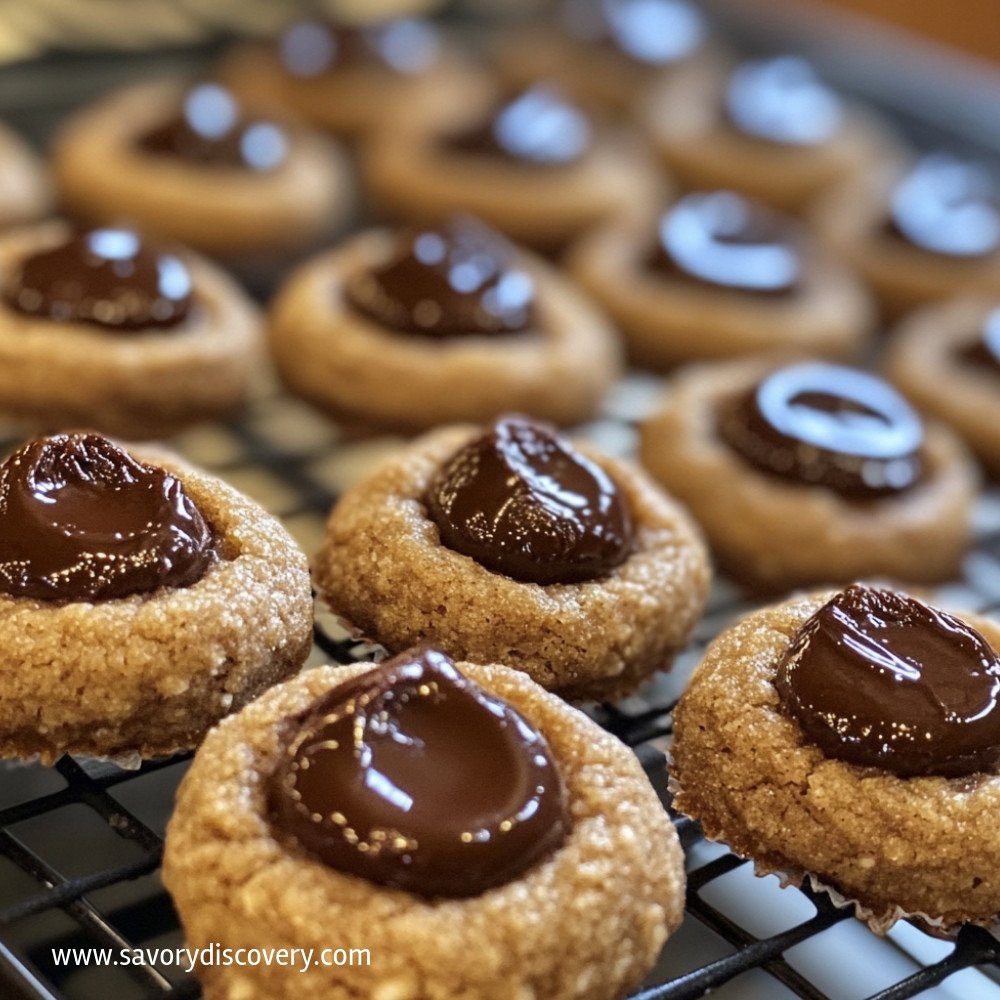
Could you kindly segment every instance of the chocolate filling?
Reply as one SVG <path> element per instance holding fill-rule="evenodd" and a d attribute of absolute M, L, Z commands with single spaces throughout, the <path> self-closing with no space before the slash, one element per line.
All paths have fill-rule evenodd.
<path fill-rule="evenodd" d="M 878 768 L 905 777 L 925 775 L 956 777 L 995 771 L 1000 758 L 1000 660 L 990 643 L 967 623 L 901 593 L 854 584 L 833 598 L 803 625 L 780 664 L 775 681 L 785 711 L 798 722 L 807 738 L 829 756 L 858 766 Z"/>
<path fill-rule="evenodd" d="M 35 253 L 23 260 L 7 281 L 3 293 L 5 305 L 21 313 L 57 322 L 93 324 L 111 330 L 169 329 L 181 325 L 190 314 L 193 300 L 191 276 L 185 264 L 177 257 L 164 252 L 132 230 L 108 228 L 76 233 L 58 246 Z"/>
<path fill-rule="evenodd" d="M 520 417 L 506 417 L 499 420 L 445 463 L 431 486 L 426 501 L 431 518 L 437 523 L 443 545 L 470 557 L 488 569 L 525 582 L 544 584 L 567 583 L 601 578 L 626 560 L 633 548 L 633 526 L 627 500 L 610 475 L 547 428 Z"/>
<path fill-rule="evenodd" d="M 487 156 L 534 166 L 567 166 L 580 161 L 591 147 L 592 127 L 586 115 L 566 99 L 557 87 L 539 84 L 491 110 L 482 122 L 447 137 L 446 144 L 452 150 L 477 156 Z"/>
<path fill-rule="evenodd" d="M 721 408 L 718 418 L 718 434 L 732 449 L 758 469 L 798 483 L 826 487 L 852 499 L 865 500 L 896 495 L 919 483 L 925 469 L 921 453 L 924 435 L 922 422 L 910 405 L 886 382 L 868 373 L 824 363 L 808 362 L 784 367 L 768 375 L 758 384 Z"/>
<path fill-rule="evenodd" d="M 519 333 L 532 329 L 536 319 L 534 280 L 517 265 L 516 251 L 499 233 L 469 217 L 456 217 L 438 227 L 403 232 L 390 259 L 378 268 L 358 273 L 347 283 L 346 296 L 351 307 L 359 314 L 390 330 L 442 339 L 472 335 L 494 336 Z"/>
<path fill-rule="evenodd" d="M 429 897 L 471 897 L 510 882 L 559 849 L 571 828 L 563 782 L 544 737 L 515 709 L 462 675 L 446 655 L 429 649 L 411 650 L 332 690 L 300 718 L 292 721 L 278 767 L 268 782 L 269 813 L 275 831 L 331 867 L 374 882 Z"/>
<path fill-rule="evenodd" d="M 162 587 L 182 588 L 195 584 L 218 559 L 213 531 L 179 479 L 163 469 L 141 463 L 107 439 L 95 434 L 57 435 L 29 442 L 0 464 L 0 590 L 12 596 L 57 602 L 99 602 L 152 591 Z"/>
<path fill-rule="evenodd" d="M 659 239 L 649 263 L 656 272 L 715 288 L 719 287 L 758 294 L 785 295 L 796 290 L 803 268 L 802 256 L 798 248 L 799 236 L 792 222 L 764 207 L 732 192 L 687 195 L 673 205 L 661 218 L 658 231 Z"/>

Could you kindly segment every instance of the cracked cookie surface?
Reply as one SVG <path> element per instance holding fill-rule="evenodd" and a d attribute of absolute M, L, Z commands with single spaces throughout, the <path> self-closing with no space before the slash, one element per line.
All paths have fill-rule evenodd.
<path fill-rule="evenodd" d="M 929 777 L 903 778 L 877 769 L 857 767 L 825 756 L 782 709 L 774 680 L 779 663 L 801 625 L 833 595 L 825 593 L 796 598 L 751 614 L 720 635 L 710 647 L 675 712 L 672 774 L 677 786 L 675 808 L 699 821 L 708 837 L 726 842 L 737 854 L 754 860 L 758 875 L 776 872 L 797 883 L 810 876 L 858 905 L 859 912 L 875 930 L 884 931 L 902 916 L 915 914 L 930 927 L 946 932 L 967 921 L 991 925 L 1000 909 L 1000 850 L 996 836 L 996 817 L 1000 802 L 1000 775 L 978 774 L 961 778 Z M 995 646 L 1000 644 L 1000 627 L 978 616 L 962 615 Z"/>
<path fill-rule="evenodd" d="M 358 629 L 395 651 L 428 641 L 455 657 L 481 662 L 502 661 L 523 670 L 543 686 L 574 699 L 619 697 L 633 690 L 654 671 L 667 668 L 699 618 L 707 595 L 710 570 L 699 532 L 682 507 L 655 487 L 639 469 L 580 447 L 580 451 L 606 469 L 627 497 L 636 523 L 636 548 L 626 561 L 601 578 L 578 583 L 542 585 L 517 581 L 443 545 L 423 500 L 440 466 L 479 433 L 472 427 L 451 427 L 427 434 L 346 493 L 331 513 L 324 542 L 314 561 L 314 576 L 330 607 Z"/>
<path fill-rule="evenodd" d="M 260 507 L 214 477 L 152 451 L 136 451 L 135 456 L 167 469 L 177 476 L 216 534 L 219 558 L 195 584 L 93 603 L 79 602 L 58 604 L 0 593 L 0 626 L 7 667 L 0 681 L 0 757 L 37 757 L 48 764 L 66 752 L 106 757 L 156 757 L 194 748 L 211 726 L 299 668 L 311 649 L 312 603 L 306 560 L 285 530 Z"/>
<path fill-rule="evenodd" d="M 265 779 L 278 763 L 281 721 L 303 711 L 328 690 L 373 668 L 371 664 L 318 668 L 276 688 L 215 729 L 204 743 L 182 785 L 167 837 L 163 879 L 175 900 L 191 949 L 216 941 L 227 947 L 369 948 L 370 967 L 310 968 L 305 974 L 281 968 L 202 968 L 200 973 L 208 1000 L 237 1000 L 261 996 L 281 1000 L 613 1000 L 637 985 L 651 966 L 668 934 L 680 924 L 684 897 L 683 857 L 676 833 L 633 753 L 579 712 L 544 691 L 520 672 L 503 667 L 459 663 L 457 668 L 489 692 L 508 701 L 545 736 L 566 785 L 572 828 L 562 848 L 515 880 L 469 899 L 427 899 L 342 873 L 278 843 L 266 816 Z"/>

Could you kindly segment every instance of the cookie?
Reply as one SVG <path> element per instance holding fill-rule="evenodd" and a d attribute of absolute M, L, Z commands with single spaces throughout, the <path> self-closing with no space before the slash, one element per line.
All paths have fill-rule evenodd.
<path fill-rule="evenodd" d="M 512 95 L 505 93 L 483 75 L 464 88 L 434 101 L 407 101 L 380 122 L 363 149 L 363 168 L 367 185 L 378 207 L 394 216 L 421 224 L 438 222 L 457 211 L 471 213 L 516 240 L 547 251 L 555 251 L 597 224 L 652 203 L 661 182 L 648 151 L 633 133 L 588 114 L 569 100 L 559 88 L 543 82 Z"/>
<path fill-rule="evenodd" d="M 374 17 L 368 9 L 359 25 L 316 19 L 295 21 L 274 42 L 241 46 L 223 58 L 217 76 L 253 106 L 273 106 L 291 112 L 320 129 L 350 139 L 360 137 L 376 126 L 403 101 L 434 102 L 462 90 L 473 71 L 430 22 L 415 17 Z"/>
<path fill-rule="evenodd" d="M 995 418 L 1000 409 L 1000 300 L 963 299 L 926 307 L 903 320 L 894 331 L 889 341 L 884 362 L 885 374 L 919 407 L 956 430 L 993 475 L 1000 475 L 1000 427 Z"/>
<path fill-rule="evenodd" d="M 855 268 L 872 287 L 885 314 L 892 319 L 926 303 L 965 295 L 1000 296 L 1000 209 L 996 184 L 987 166 L 946 153 L 931 153 L 913 164 L 888 164 L 864 177 L 838 186 L 817 202 L 810 216 L 817 233 Z"/>
<path fill-rule="evenodd" d="M 780 56 L 733 65 L 701 64 L 698 69 L 666 78 L 644 96 L 636 114 L 666 166 L 685 189 L 730 189 L 788 212 L 801 212 L 821 193 L 842 181 L 864 176 L 875 166 L 904 156 L 887 126 L 868 111 L 849 104 L 819 79 L 810 63 L 800 57 Z"/>
<path fill-rule="evenodd" d="M 668 668 L 702 612 L 710 573 L 700 536 L 685 512 L 633 466 L 572 445 L 545 427 L 520 418 L 502 418 L 488 428 L 450 427 L 423 436 L 345 493 L 330 515 L 323 544 L 313 563 L 317 586 L 332 608 L 356 628 L 394 651 L 429 641 L 456 658 L 502 662 L 523 670 L 545 687 L 573 699 L 618 697 L 630 692 L 655 671 Z"/>
<path fill-rule="evenodd" d="M 662 404 L 642 427 L 641 460 L 652 476 L 692 509 L 726 571 L 753 587 L 775 590 L 806 583 L 847 581 L 857 577 L 885 576 L 911 582 L 936 582 L 956 575 L 969 542 L 971 510 L 977 491 L 977 474 L 961 441 L 941 424 L 922 421 L 910 405 L 882 379 L 857 370 L 816 362 L 777 365 L 772 361 L 743 361 L 687 369 L 672 381 Z"/>
<path fill-rule="evenodd" d="M 198 255 L 160 245 L 131 229 L 116 228 L 75 231 L 65 224 L 54 222 L 14 230 L 0 237 L 0 412 L 30 427 L 49 430 L 67 426 L 86 426 L 131 439 L 166 435 L 199 420 L 220 416 L 240 406 L 262 356 L 262 322 L 257 308 L 231 278 Z"/>
<path fill-rule="evenodd" d="M 103 437 L 91 435 L 58 435 L 29 442 L 0 464 L 0 524 L 5 542 L 0 564 L 0 625 L 8 668 L 0 681 L 0 757 L 37 758 L 47 764 L 66 753 L 108 757 L 156 757 L 192 749 L 218 720 L 299 669 L 311 647 L 312 603 L 305 558 L 279 523 L 221 481 L 164 456 L 128 452 Z"/>
<path fill-rule="evenodd" d="M 546 21 L 498 33 L 492 49 L 493 59 L 502 77 L 516 87 L 527 86 L 540 79 L 551 78 L 585 107 L 616 113 L 632 112 L 637 97 L 661 81 L 676 79 L 723 58 L 700 9 L 685 0 L 628 0 L 612 3 L 595 0 L 564 0 Z"/>
<path fill-rule="evenodd" d="M 49 214 L 53 206 L 53 193 L 50 179 L 45 166 L 38 155 L 12 130 L 0 124 L 0 229 L 38 220 Z"/>
<path fill-rule="evenodd" d="M 809 877 L 882 933 L 902 916 L 914 915 L 936 933 L 953 932 L 965 921 L 992 925 L 1000 911 L 1000 858 L 995 829 L 1000 790 L 1000 722 L 996 699 L 1000 628 L 979 616 L 946 614 L 902 594 L 855 585 L 840 593 L 800 597 L 754 613 L 723 633 L 710 647 L 674 713 L 673 776 L 678 787 L 674 807 L 699 821 L 707 836 L 754 860 L 759 875 L 774 872 L 797 884 Z"/>
<path fill-rule="evenodd" d="M 453 662 L 425 649 L 386 664 L 314 669 L 268 693 L 208 736 L 181 786 L 167 835 L 163 872 L 191 946 L 314 948 L 315 962 L 306 970 L 201 966 L 198 971 L 208 1000 L 255 996 L 304 1000 L 420 997 L 426 1000 L 571 1000 L 614 1000 L 638 985 L 682 917 L 684 892 L 683 859 L 674 829 L 631 751 L 585 717 L 510 668 Z M 368 949 L 371 964 L 322 968 L 323 948 Z M 364 743 L 364 757 L 336 751 L 351 724 Z M 359 773 L 377 770 L 383 792 L 365 790 Z M 366 723 L 377 711 L 391 722 L 391 734 Z"/>
<path fill-rule="evenodd" d="M 61 198 L 73 215 L 92 224 L 115 224 L 126 218 L 156 236 L 172 239 L 214 255 L 250 261 L 316 245 L 338 229 L 351 209 L 353 190 L 345 155 L 331 141 L 288 122 L 257 116 L 240 106 L 228 90 L 210 82 L 190 87 L 182 81 L 166 80 L 134 85 L 112 93 L 71 117 L 57 135 L 53 150 L 53 167 Z"/>
<path fill-rule="evenodd" d="M 562 424 L 581 423 L 594 415 L 605 391 L 622 370 L 618 340 L 601 315 L 546 262 L 508 243 L 497 232 L 467 217 L 458 217 L 440 226 L 393 232 L 386 230 L 368 231 L 303 266 L 283 287 L 269 313 L 270 345 L 279 371 L 288 388 L 344 422 L 410 432 L 457 421 L 485 422 L 511 409 Z"/>
<path fill-rule="evenodd" d="M 568 268 L 581 287 L 620 327 L 632 358 L 640 365 L 661 369 L 693 360 L 724 358 L 783 351 L 847 360 L 859 353 L 871 331 L 876 317 L 866 288 L 792 219 L 728 190 L 685 195 L 657 216 L 657 209 L 606 225 L 580 240 L 568 256 Z"/>

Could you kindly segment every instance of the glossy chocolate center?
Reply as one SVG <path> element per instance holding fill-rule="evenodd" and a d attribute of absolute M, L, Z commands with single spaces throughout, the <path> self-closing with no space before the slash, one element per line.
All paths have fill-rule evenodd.
<path fill-rule="evenodd" d="M 926 156 L 899 185 L 891 199 L 889 231 L 916 246 L 933 253 L 962 258 L 985 256 L 1000 249 L 1000 201 L 994 180 L 985 167 L 941 153 Z"/>
<path fill-rule="evenodd" d="M 493 110 L 485 121 L 468 130 L 449 136 L 447 143 L 451 149 L 464 153 L 493 156 L 535 166 L 563 166 L 577 162 L 585 155 L 591 143 L 592 131 L 589 120 L 583 112 L 567 101 L 558 88 L 540 83 Z"/>
<path fill-rule="evenodd" d="M 0 464 L 0 590 L 12 596 L 59 602 L 98 602 L 153 591 L 160 587 L 184 588 L 196 582 L 217 559 L 213 532 L 179 480 L 163 469 L 140 463 L 108 440 L 93 433 L 42 438 L 28 443 Z"/>
<path fill-rule="evenodd" d="M 654 66 L 675 63 L 693 53 L 703 42 L 706 32 L 705 20 L 696 8 L 684 0 L 565 0 L 562 7 L 562 16 L 571 33 L 582 40 L 595 44 L 608 44 L 637 62 Z"/>
<path fill-rule="evenodd" d="M 346 296 L 353 309 L 389 330 L 439 338 L 520 333 L 531 328 L 535 320 L 535 290 L 532 278 L 516 265 L 515 249 L 494 230 L 468 217 L 456 217 L 441 227 L 407 232 L 400 238 L 395 252 L 388 262 L 375 270 L 361 272 L 347 283 Z"/>
<path fill-rule="evenodd" d="M 923 425 L 917 414 L 892 387 L 872 374 L 828 364 L 811 362 L 788 366 L 772 373 L 720 413 L 718 428 L 722 440 L 757 468 L 799 483 L 826 487 L 853 499 L 872 499 L 897 494 L 917 484 L 922 474 Z"/>
<path fill-rule="evenodd" d="M 974 366 L 985 368 L 995 375 L 1000 375 L 1000 307 L 989 313 L 985 320 L 979 337 L 969 346 L 960 351 L 959 357 L 963 361 Z"/>
<path fill-rule="evenodd" d="M 625 561 L 633 546 L 633 531 L 628 502 L 609 474 L 547 428 L 520 417 L 505 417 L 493 424 L 485 434 L 469 443 L 443 465 L 425 500 L 431 517 L 438 526 L 443 545 L 472 558 L 486 568 L 521 581 L 543 584 L 567 583 L 600 578 Z"/>
<path fill-rule="evenodd" d="M 692 194 L 681 199 L 662 217 L 659 227 L 659 243 L 651 260 L 656 269 L 672 277 L 680 276 L 713 286 L 758 293 L 786 293 L 795 288 L 802 271 L 801 256 L 796 246 L 797 234 L 792 222 L 732 192 L 724 191 L 706 194 Z"/>
<path fill-rule="evenodd" d="M 419 74 L 429 69 L 439 58 L 440 44 L 437 34 L 427 22 L 410 17 L 361 28 L 352 28 L 317 20 L 301 21 L 289 27 L 281 37 L 278 46 L 280 61 L 289 75 L 304 79 L 317 78 L 341 69 L 375 66 L 403 75 Z"/>
<path fill-rule="evenodd" d="M 880 768 L 903 777 L 923 775 L 962 776 L 995 769 L 1000 761 L 1000 658 L 985 638 L 965 622 L 900 593 L 853 585 L 827 603 L 803 625 L 778 668 L 775 683 L 786 711 L 799 723 L 808 740 L 829 756 L 860 766 Z"/>
<path fill-rule="evenodd" d="M 810 63 L 798 57 L 785 56 L 763 61 L 746 63 L 734 71 L 729 81 L 725 99 L 725 110 L 733 125 L 746 135 L 790 146 L 814 146 L 829 141 L 841 125 L 842 111 L 839 99 L 816 75 Z"/>
<path fill-rule="evenodd" d="M 333 690 L 298 721 L 268 787 L 270 814 L 277 832 L 337 870 L 428 897 L 471 897 L 513 880 L 562 846 L 570 826 L 563 781 L 543 736 L 509 704 L 488 693 L 460 673 L 447 655 L 429 650 L 413 650 Z"/>
<path fill-rule="evenodd" d="M 177 326 L 188 317 L 192 304 L 192 282 L 187 267 L 178 257 L 162 252 L 129 229 L 99 229 L 73 235 L 65 243 L 36 253 L 22 261 L 5 283 L 4 304 L 21 313 L 58 322 L 93 324 L 111 330 L 165 329 Z"/>
<path fill-rule="evenodd" d="M 286 161 L 288 150 L 288 137 L 283 128 L 274 122 L 244 118 L 237 102 L 229 91 L 217 84 L 204 84 L 191 89 L 184 98 L 180 114 L 146 134 L 138 142 L 143 151 L 203 166 L 246 169 L 263 173 L 274 170 Z"/>

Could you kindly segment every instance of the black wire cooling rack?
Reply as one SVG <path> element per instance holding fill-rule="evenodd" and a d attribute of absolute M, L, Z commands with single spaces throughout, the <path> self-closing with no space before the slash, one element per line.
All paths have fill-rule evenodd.
<path fill-rule="evenodd" d="M 195 1000 L 201 995 L 195 979 L 175 967 L 147 962 L 124 966 L 55 965 L 53 949 L 149 949 L 182 947 L 183 939 L 172 905 L 158 878 L 164 832 L 176 787 L 188 767 L 183 756 L 129 770 L 109 763 L 65 757 L 53 767 L 0 763 L 0 1000 Z M 776 890 L 773 879 L 741 881 L 742 906 L 718 891 L 728 880 L 748 874 L 751 864 L 705 842 L 696 823 L 673 817 L 689 860 L 687 917 L 648 982 L 631 1000 L 693 1000 L 717 989 L 730 998 L 833 1000 L 902 1000 L 922 994 L 965 969 L 984 973 L 962 987 L 961 1000 L 1000 996 L 1000 942 L 984 930 L 968 927 L 950 944 L 933 941 L 914 928 L 884 944 L 826 898 L 803 889 Z M 240 420 L 202 427 L 175 440 L 178 451 L 259 500 L 283 520 L 308 553 L 316 550 L 326 513 L 345 484 L 393 442 L 344 440 L 327 422 L 271 386 L 263 389 Z M 204 65 L 205 53 L 178 53 L 97 59 L 66 56 L 0 70 L 0 115 L 42 141 L 66 111 L 113 84 L 160 70 L 192 69 Z M 592 707 L 594 719 L 634 749 L 668 810 L 665 758 L 675 697 L 708 640 L 751 605 L 724 581 L 716 586 L 693 644 L 669 676 L 623 704 Z M 994 487 L 983 496 L 977 515 L 977 543 L 965 566 L 964 580 L 938 594 L 942 603 L 958 608 L 1000 613 L 1000 488 Z M 627 453 L 634 442 L 634 425 L 649 406 L 656 382 L 634 376 L 610 397 L 604 416 L 583 431 L 611 452 Z M 331 615 L 318 608 L 312 663 L 355 661 L 371 651 L 350 638 Z M 850 930 L 854 936 L 838 945 L 832 979 L 797 958 L 804 946 L 832 952 L 829 935 Z M 882 947 L 886 965 L 875 989 L 846 984 L 853 964 L 880 964 L 865 947 Z M 763 922 L 746 917 L 773 908 L 776 894 L 796 900 L 791 917 Z M 976 137 L 946 134 L 945 141 L 965 145 Z M 0 452 L 18 441 L 0 430 Z M 708 935 L 712 947 L 692 947 Z M 918 115 L 908 131 L 921 132 Z"/>
<path fill-rule="evenodd" d="M 110 763 L 63 758 L 53 768 L 7 764 L 0 771 L 0 998 L 40 1000 L 192 1000 L 200 995 L 196 982 L 178 968 L 144 963 L 107 967 L 54 965 L 53 949 L 119 949 L 180 947 L 183 942 L 172 906 L 158 879 L 164 829 L 175 787 L 186 770 L 186 755 L 128 770 Z M 177 440 L 178 447 L 220 475 L 256 493 L 309 547 L 341 485 L 390 443 L 337 440 L 327 424 L 275 390 L 261 395 L 241 421 L 203 428 Z M 687 914 L 725 942 L 729 953 L 688 971 L 661 970 L 633 1000 L 692 1000 L 758 969 L 794 996 L 822 1000 L 830 997 L 785 958 L 789 950 L 851 918 L 823 896 L 797 889 L 812 907 L 811 915 L 774 935 L 756 936 L 705 896 L 708 888 L 748 863 L 726 852 L 701 863 L 693 857 L 704 843 L 696 823 L 674 817 L 690 861 Z M 668 809 L 664 750 L 671 731 L 672 699 L 656 700 L 656 691 L 623 704 L 592 707 L 596 720 L 634 749 Z M 916 996 L 959 970 L 998 963 L 1000 943 L 984 930 L 965 928 L 946 957 L 916 970 L 872 996 L 882 1000 Z M 987 495 L 981 508 L 979 544 L 970 560 L 968 578 L 952 597 L 986 611 L 1000 606 L 1000 495 Z M 319 610 L 312 661 L 353 662 L 371 650 L 350 638 L 330 615 Z M 586 429 L 592 437 L 627 451 L 638 390 L 624 386 L 605 418 Z M 721 625 L 750 607 L 724 583 L 715 589 L 706 617 L 684 662 L 690 663 Z"/>

